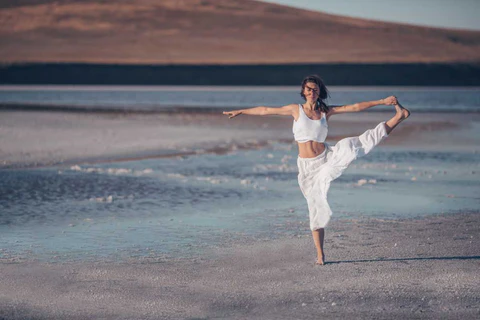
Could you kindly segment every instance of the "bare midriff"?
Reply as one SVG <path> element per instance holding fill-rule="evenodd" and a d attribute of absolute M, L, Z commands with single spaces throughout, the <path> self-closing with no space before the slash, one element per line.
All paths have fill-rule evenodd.
<path fill-rule="evenodd" d="M 304 143 L 298 143 L 299 153 L 299 157 L 302 158 L 313 158 L 321 154 L 325 150 L 325 146 L 324 143 L 313 141 L 308 141 Z"/>

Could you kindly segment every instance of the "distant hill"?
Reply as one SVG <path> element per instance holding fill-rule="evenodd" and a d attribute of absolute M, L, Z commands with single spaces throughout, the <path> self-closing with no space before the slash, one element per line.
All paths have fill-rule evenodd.
<path fill-rule="evenodd" d="M 25 0 L 7 1 L 1 0 L 0 5 L 0 63 L 23 62 L 72 62 L 113 64 L 264 64 L 309 63 L 404 63 L 422 62 L 457 63 L 480 63 L 480 32 L 430 28 L 349 18 L 249 0 L 111 0 L 107 1 L 79 0 Z"/>

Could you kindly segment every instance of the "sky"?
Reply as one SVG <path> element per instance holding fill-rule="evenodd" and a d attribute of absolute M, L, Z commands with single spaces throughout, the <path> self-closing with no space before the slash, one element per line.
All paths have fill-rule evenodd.
<path fill-rule="evenodd" d="M 480 30 L 480 0 L 263 0 L 261 1 L 292 6 L 300 8 L 340 15 L 393 22 L 448 28 Z"/>

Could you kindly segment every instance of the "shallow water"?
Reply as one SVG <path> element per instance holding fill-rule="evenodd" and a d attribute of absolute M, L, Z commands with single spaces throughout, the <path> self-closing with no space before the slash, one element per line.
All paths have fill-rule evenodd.
<path fill-rule="evenodd" d="M 264 239 L 308 233 L 308 215 L 306 203 L 297 185 L 296 148 L 293 144 L 273 143 L 265 148 L 254 150 L 239 150 L 226 154 L 200 154 L 194 156 L 52 168 L 0 171 L 0 232 L 3 245 L 0 258 L 55 260 L 71 260 L 124 259 L 130 257 L 175 258 L 199 254 L 202 249 L 255 239 Z M 381 218 L 406 218 L 434 214 L 477 211 L 480 206 L 480 179 L 480 154 L 473 152 L 422 152 L 380 147 L 367 156 L 354 162 L 344 175 L 333 183 L 328 198 L 336 219 L 370 216 Z"/>
<path fill-rule="evenodd" d="M 107 109 L 111 108 L 135 111 L 143 110 L 160 111 L 166 108 L 178 108 L 183 112 L 201 108 L 220 109 L 263 105 L 270 106 L 281 106 L 289 103 L 302 101 L 298 86 L 278 87 L 260 87 L 176 86 L 0 86 L 0 104 L 27 104 L 53 106 L 75 106 L 84 110 L 91 108 L 102 109 Z M 355 103 L 361 101 L 377 100 L 390 95 L 397 95 L 401 102 L 415 112 L 480 112 L 480 88 L 474 87 L 461 88 L 437 87 L 351 87 L 331 86 L 329 104 L 336 105 Z M 374 110 L 382 110 L 383 107 L 378 107 Z"/>

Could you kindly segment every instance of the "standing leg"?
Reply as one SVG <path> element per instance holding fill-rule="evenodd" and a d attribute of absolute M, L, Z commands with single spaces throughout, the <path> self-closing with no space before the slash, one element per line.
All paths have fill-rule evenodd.
<path fill-rule="evenodd" d="M 396 106 L 395 104 L 396 114 L 396 115 L 389 120 L 385 122 L 385 127 L 388 135 L 400 122 L 401 122 L 409 117 L 410 113 L 408 109 L 403 108 L 398 101 Z"/>
<path fill-rule="evenodd" d="M 325 263 L 325 255 L 323 251 L 324 238 L 325 234 L 325 228 L 321 228 L 317 230 L 313 230 L 312 233 L 315 245 L 317 252 L 317 260 L 316 264 L 320 265 L 324 265 Z"/>
<path fill-rule="evenodd" d="M 326 168 L 325 164 L 327 152 L 323 156 L 312 159 L 306 159 L 298 158 L 297 163 L 299 169 L 298 182 L 303 195 L 307 201 L 309 215 L 310 227 L 314 241 L 315 246 L 317 250 L 317 264 L 323 265 L 325 261 L 325 255 L 323 250 L 325 231 L 324 227 L 329 223 L 331 212 L 326 196 L 330 185 L 328 177 L 325 173 Z"/>

